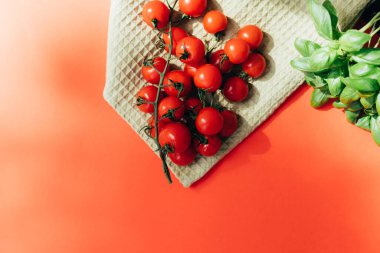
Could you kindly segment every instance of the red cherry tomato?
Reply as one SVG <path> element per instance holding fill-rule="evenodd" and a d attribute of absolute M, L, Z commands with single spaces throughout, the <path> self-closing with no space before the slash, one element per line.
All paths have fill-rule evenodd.
<path fill-rule="evenodd" d="M 180 70 L 175 70 L 170 72 L 165 76 L 164 83 L 164 90 L 167 95 L 171 96 L 184 97 L 188 95 L 191 92 L 192 88 L 192 80 L 190 76 L 186 73 Z"/>
<path fill-rule="evenodd" d="M 149 117 L 148 123 L 149 135 L 153 138 L 155 138 L 156 134 L 155 127 L 155 122 L 154 117 L 153 115 L 150 119 Z M 158 129 L 159 133 L 162 131 L 167 124 L 168 123 L 162 122 L 164 121 L 159 121 L 158 124 Z"/>
<path fill-rule="evenodd" d="M 246 99 L 248 95 L 249 91 L 249 88 L 246 82 L 242 79 L 238 77 L 231 77 L 225 82 L 223 90 L 223 94 L 229 101 L 236 102 L 240 102 Z"/>
<path fill-rule="evenodd" d="M 222 145 L 222 142 L 220 138 L 216 135 L 212 136 L 205 136 L 206 142 L 205 144 L 201 143 L 199 140 L 195 140 L 195 144 L 196 149 L 200 155 L 208 157 L 214 156 L 220 149 Z"/>
<path fill-rule="evenodd" d="M 146 22 L 150 27 L 160 29 L 166 27 L 169 21 L 170 13 L 169 9 L 164 3 L 160 1 L 154 0 L 155 1 L 150 1 L 145 4 L 143 8 L 143 12 L 142 13 L 144 22 Z"/>
<path fill-rule="evenodd" d="M 204 135 L 215 135 L 219 133 L 222 130 L 223 126 L 223 118 L 221 114 L 217 109 L 210 107 L 206 107 L 201 110 L 198 115 L 196 119 L 196 127 L 199 133 L 203 134 Z"/>
<path fill-rule="evenodd" d="M 237 37 L 241 39 L 242 39 L 248 43 L 252 51 L 258 48 L 259 48 L 262 43 L 263 39 L 263 34 L 262 30 L 258 27 L 254 25 L 247 25 L 239 30 Z"/>
<path fill-rule="evenodd" d="M 195 86 L 208 92 L 213 92 L 217 91 L 220 87 L 222 83 L 222 76 L 218 68 L 213 65 L 209 64 L 206 64 L 198 68 L 194 77 L 194 82 Z"/>
<path fill-rule="evenodd" d="M 221 137 L 226 138 L 227 138 L 233 135 L 236 131 L 238 127 L 238 120 L 237 115 L 233 112 L 229 110 L 224 110 L 221 114 L 224 120 L 223 128 L 219 134 Z"/>
<path fill-rule="evenodd" d="M 197 17 L 201 16 L 206 9 L 207 7 L 207 0 L 179 0 L 179 7 L 180 11 L 189 16 L 193 17 Z"/>
<path fill-rule="evenodd" d="M 167 61 L 161 57 L 157 57 L 152 60 L 146 60 L 142 68 L 142 75 L 144 79 L 148 82 L 152 84 L 159 84 L 160 78 L 160 74 L 154 69 L 156 69 L 161 72 L 164 72 Z M 154 66 L 154 68 L 152 67 L 150 66 Z"/>
<path fill-rule="evenodd" d="M 193 147 L 190 146 L 185 152 L 179 153 L 169 153 L 168 155 L 172 162 L 180 166 L 186 166 L 192 164 L 195 159 L 197 155 L 197 154 Z"/>
<path fill-rule="evenodd" d="M 191 36 L 190 37 L 186 37 L 179 41 L 177 46 L 176 49 L 176 55 L 182 62 L 193 65 L 197 65 L 201 63 L 204 59 L 205 53 L 205 47 L 203 42 L 199 39 L 195 37 Z"/>
<path fill-rule="evenodd" d="M 162 100 L 159 104 L 158 109 L 158 115 L 161 120 L 161 121 L 169 123 L 169 122 L 173 121 L 177 121 L 181 119 L 184 115 L 185 110 L 183 102 L 178 98 L 174 96 L 170 96 L 163 99 Z"/>
<path fill-rule="evenodd" d="M 172 41 L 173 39 L 172 54 L 174 55 L 176 51 L 176 48 L 178 44 L 178 42 L 182 40 L 183 38 L 188 37 L 188 33 L 186 31 L 179 27 L 172 27 Z M 167 52 L 169 51 L 170 39 L 168 32 L 170 30 L 166 30 L 166 33 L 163 33 L 163 40 L 165 45 L 165 49 Z"/>
<path fill-rule="evenodd" d="M 203 20 L 203 24 L 204 28 L 208 33 L 215 34 L 223 31 L 226 29 L 228 22 L 227 18 L 222 12 L 215 10 L 209 12 L 204 16 Z"/>
<path fill-rule="evenodd" d="M 203 107 L 202 103 L 200 99 L 193 97 L 189 97 L 185 102 L 185 108 L 187 111 L 191 111 L 195 114 L 197 115 Z"/>
<path fill-rule="evenodd" d="M 144 86 L 137 94 L 137 105 L 140 111 L 144 112 L 145 113 L 153 113 L 154 111 L 154 105 L 151 103 L 154 103 L 156 100 L 157 95 L 158 91 L 158 88 L 154 86 Z"/>
<path fill-rule="evenodd" d="M 194 78 L 196 72 L 198 68 L 206 63 L 205 59 L 203 57 L 203 59 L 200 64 L 194 65 L 189 64 L 185 64 L 184 68 L 184 72 L 185 72 L 190 75 L 190 76 Z"/>
<path fill-rule="evenodd" d="M 166 146 L 170 148 L 172 152 L 169 153 L 182 153 L 184 152 L 190 147 L 191 143 L 191 135 L 190 131 L 188 127 L 181 123 L 171 123 L 167 125 L 166 125 L 164 129 L 160 132 L 159 137 L 159 142 L 162 147 L 166 147 Z"/>
<path fill-rule="evenodd" d="M 230 61 L 234 64 L 240 64 L 244 62 L 248 57 L 250 52 L 250 48 L 248 44 L 248 43 L 243 40 L 238 38 L 235 38 L 230 40 L 225 44 L 224 50 Z"/>
<path fill-rule="evenodd" d="M 261 76 L 265 72 L 266 66 L 266 61 L 264 57 L 261 54 L 257 53 L 252 53 L 244 63 L 243 63 L 242 67 L 243 71 L 253 78 L 257 78 Z"/>
<path fill-rule="evenodd" d="M 218 50 L 211 54 L 210 60 L 210 64 L 214 65 L 216 67 L 223 73 L 227 73 L 231 71 L 234 65 L 231 62 L 226 55 L 224 51 L 225 50 Z"/>

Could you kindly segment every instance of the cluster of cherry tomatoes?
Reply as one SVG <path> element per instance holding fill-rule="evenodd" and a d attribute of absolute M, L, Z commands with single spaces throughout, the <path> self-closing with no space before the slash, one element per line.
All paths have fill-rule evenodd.
<path fill-rule="evenodd" d="M 224 97 L 231 102 L 241 102 L 247 99 L 249 92 L 247 77 L 258 78 L 265 72 L 266 62 L 263 56 L 255 51 L 261 44 L 263 39 L 263 32 L 257 26 L 248 25 L 240 29 L 236 37 L 226 41 L 224 48 L 213 52 L 207 52 L 204 42 L 198 38 L 188 34 L 182 27 L 171 26 L 172 39 L 170 39 L 168 25 L 171 19 L 171 11 L 162 1 L 154 0 L 146 3 L 143 9 L 143 19 L 150 27 L 162 31 L 162 39 L 165 50 L 178 58 L 184 65 L 183 70 L 166 68 L 167 64 L 166 59 L 159 57 L 145 60 L 142 69 L 142 76 L 149 84 L 141 89 L 137 95 L 137 106 L 142 112 L 151 114 L 155 113 L 155 104 L 158 96 L 158 124 L 155 124 L 155 116 L 150 117 L 146 131 L 154 139 L 157 131 L 160 146 L 165 149 L 170 159 L 177 165 L 184 166 L 192 163 L 198 154 L 205 156 L 214 156 L 221 148 L 223 140 L 233 135 L 238 127 L 238 116 L 233 111 L 225 109 L 216 103 L 213 98 L 214 93 L 220 90 Z M 205 14 L 203 21 L 204 28 L 207 32 L 218 36 L 226 30 L 228 23 L 227 17 L 221 11 L 213 10 Z M 179 10 L 184 14 L 192 18 L 200 17 L 205 12 L 207 5 L 207 0 L 179 0 Z M 159 92 L 158 86 L 162 87 L 163 92 Z M 161 78 L 163 71 L 165 76 Z M 158 125 L 158 131 L 154 128 Z"/>

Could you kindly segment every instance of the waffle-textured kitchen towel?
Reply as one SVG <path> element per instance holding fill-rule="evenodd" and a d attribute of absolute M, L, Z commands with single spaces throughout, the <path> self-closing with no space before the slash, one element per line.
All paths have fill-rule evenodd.
<path fill-rule="evenodd" d="M 233 108 L 241 117 L 240 126 L 236 134 L 227 140 L 218 154 L 210 158 L 201 157 L 193 165 L 186 167 L 178 167 L 168 161 L 169 167 L 182 184 L 187 187 L 202 177 L 221 159 L 242 141 L 275 111 L 292 92 L 303 83 L 304 77 L 302 73 L 291 68 L 289 64 L 290 60 L 298 56 L 294 48 L 293 43 L 296 37 L 318 40 L 318 36 L 308 13 L 305 0 L 208 0 L 208 9 L 220 9 L 229 17 L 229 25 L 225 40 L 234 36 L 239 27 L 249 24 L 257 24 L 265 33 L 265 39 L 260 50 L 267 59 L 268 67 L 266 74 L 258 80 L 254 81 L 250 99 L 243 103 L 237 104 L 229 104 L 219 95 L 221 103 L 229 108 Z M 141 14 L 143 6 L 148 0 L 113 0 L 111 4 L 109 27 L 108 50 L 106 81 L 104 92 L 104 98 L 116 111 L 147 143 L 154 151 L 155 147 L 153 141 L 144 134 L 138 132 L 146 123 L 148 116 L 139 112 L 135 105 L 136 92 L 146 84 L 141 77 L 140 71 L 145 56 L 165 55 L 154 43 L 157 39 L 157 32 L 148 27 L 142 20 Z M 333 2 L 337 9 L 341 27 L 348 27 L 364 8 L 369 0 L 335 0 Z M 206 35 L 200 18 L 192 20 L 186 24 L 187 31 L 200 38 L 207 40 L 211 39 L 210 35 Z M 180 62 L 174 61 L 180 66 Z"/>

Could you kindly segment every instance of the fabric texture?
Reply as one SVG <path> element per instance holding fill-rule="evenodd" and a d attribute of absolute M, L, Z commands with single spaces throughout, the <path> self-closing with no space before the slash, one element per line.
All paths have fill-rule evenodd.
<path fill-rule="evenodd" d="M 168 161 L 169 168 L 186 188 L 202 177 L 220 160 L 251 133 L 276 110 L 293 91 L 303 83 L 304 77 L 302 73 L 291 68 L 289 62 L 298 55 L 293 45 L 296 37 L 314 40 L 320 40 L 308 13 L 305 0 L 209 0 L 208 9 L 221 9 L 229 19 L 228 31 L 225 40 L 236 35 L 237 30 L 241 27 L 248 24 L 257 24 L 265 33 L 263 45 L 259 50 L 266 57 L 268 64 L 267 71 L 263 77 L 252 82 L 251 96 L 246 102 L 233 104 L 226 102 L 222 96 L 218 96 L 221 104 L 236 111 L 240 116 L 240 125 L 238 131 L 224 143 L 222 148 L 216 156 L 210 158 L 200 157 L 193 165 L 186 167 L 179 167 Z M 145 125 L 149 115 L 145 115 L 138 110 L 135 105 L 135 100 L 138 90 L 146 84 L 141 75 L 141 68 L 144 58 L 148 56 L 167 55 L 154 45 L 159 35 L 143 22 L 141 14 L 143 6 L 148 0 L 113 0 L 111 4 L 108 47 L 106 82 L 104 93 L 104 98 L 115 110 L 143 139 L 155 151 L 155 143 L 139 130 Z M 348 27 L 370 0 L 337 0 L 333 2 L 337 9 L 341 27 Z M 190 33 L 204 40 L 211 40 L 211 35 L 207 35 L 203 28 L 200 17 L 188 22 L 185 26 Z M 184 66 L 178 60 L 172 61 L 178 66 Z"/>

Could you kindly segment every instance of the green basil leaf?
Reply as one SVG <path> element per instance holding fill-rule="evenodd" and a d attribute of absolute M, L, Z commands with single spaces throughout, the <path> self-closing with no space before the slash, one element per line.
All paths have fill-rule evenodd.
<path fill-rule="evenodd" d="M 373 94 L 373 96 L 367 97 L 363 97 L 360 99 L 360 103 L 362 104 L 365 109 L 368 109 L 373 107 L 375 103 L 376 98 Z"/>
<path fill-rule="evenodd" d="M 357 120 L 360 114 L 360 112 L 354 112 L 347 110 L 346 109 L 345 113 L 347 121 L 352 124 L 356 124 L 355 123 Z"/>
<path fill-rule="evenodd" d="M 305 72 L 317 72 L 318 70 L 312 67 L 310 62 L 310 58 L 306 57 L 302 58 L 300 58 L 294 59 L 290 62 L 291 66 L 296 69 Z"/>
<path fill-rule="evenodd" d="M 380 48 L 364 48 L 359 51 L 352 56 L 352 60 L 356 61 L 357 62 L 361 62 L 370 64 L 378 66 L 380 65 Z"/>
<path fill-rule="evenodd" d="M 365 109 L 364 108 L 364 113 L 369 116 L 373 116 L 377 115 L 376 109 L 372 107 L 373 108 Z"/>
<path fill-rule="evenodd" d="M 366 78 L 342 78 L 343 83 L 347 85 L 347 86 L 356 90 L 363 94 L 377 92 L 380 88 L 379 84 L 378 84 L 377 80 Z"/>
<path fill-rule="evenodd" d="M 357 30 L 347 30 L 339 39 L 341 49 L 347 52 L 354 52 L 358 51 L 363 48 L 364 44 L 368 42 L 371 38 L 371 35 L 368 34 Z"/>
<path fill-rule="evenodd" d="M 380 114 L 380 92 L 377 96 L 376 101 L 376 109 L 379 116 Z"/>
<path fill-rule="evenodd" d="M 365 116 L 358 119 L 358 120 L 356 124 L 356 126 L 357 126 L 362 129 L 367 131 L 371 131 L 371 116 Z"/>
<path fill-rule="evenodd" d="M 309 11 L 311 14 L 314 24 L 319 35 L 326 39 L 331 40 L 335 39 L 334 38 L 333 34 L 333 30 L 330 13 L 327 8 L 322 5 L 316 0 L 309 0 L 308 3 Z"/>
<path fill-rule="evenodd" d="M 339 101 L 334 101 L 333 104 L 334 107 L 338 109 L 343 109 L 347 108 L 347 105 Z"/>
<path fill-rule="evenodd" d="M 344 87 L 344 84 L 342 83 L 340 78 L 337 78 L 333 79 L 326 79 L 330 93 L 333 97 L 338 97 L 342 91 Z"/>
<path fill-rule="evenodd" d="M 305 40 L 303 39 L 297 38 L 294 43 L 295 47 L 300 54 L 305 57 L 307 57 L 311 56 L 314 52 L 315 51 L 321 47 L 320 45 L 316 43 L 309 40 Z"/>
<path fill-rule="evenodd" d="M 341 32 L 339 31 L 338 24 L 338 17 L 337 12 L 334 6 L 333 5 L 330 0 L 326 0 L 325 2 L 324 0 L 323 6 L 326 8 L 330 15 L 331 23 L 333 31 L 333 39 L 339 39 L 340 35 L 341 37 Z"/>
<path fill-rule="evenodd" d="M 372 117 L 371 124 L 371 128 L 372 136 L 376 143 L 380 146 L 380 117 L 374 118 L 376 117 Z"/>
<path fill-rule="evenodd" d="M 323 47 L 315 51 L 310 57 L 310 63 L 311 67 L 318 70 L 319 71 L 323 71 L 329 69 L 334 62 L 337 58 L 338 54 L 337 55 L 337 51 L 327 47 Z"/>
<path fill-rule="evenodd" d="M 305 78 L 307 83 L 311 86 L 315 88 L 320 88 L 326 86 L 326 84 L 323 79 L 319 76 L 316 75 L 312 73 L 306 73 Z"/>
<path fill-rule="evenodd" d="M 345 87 L 340 95 L 340 100 L 343 104 L 348 105 L 355 101 L 359 100 L 360 98 L 356 90 L 349 87 Z"/>
<path fill-rule="evenodd" d="M 320 89 L 315 89 L 312 94 L 311 99 L 311 103 L 312 107 L 317 108 L 321 107 L 326 104 L 329 100 L 329 96 L 328 92 L 325 91 Z"/>
<path fill-rule="evenodd" d="M 370 64 L 364 63 L 358 63 L 353 65 L 349 68 L 350 76 L 351 77 L 355 77 L 359 78 L 360 77 L 374 79 L 379 81 L 380 79 L 380 69 L 375 66 Z"/>
<path fill-rule="evenodd" d="M 361 103 L 359 102 L 361 101 L 356 101 L 354 102 L 349 105 L 348 104 L 347 110 L 355 112 L 360 111 L 362 108 L 363 110 L 363 107 Z"/>

